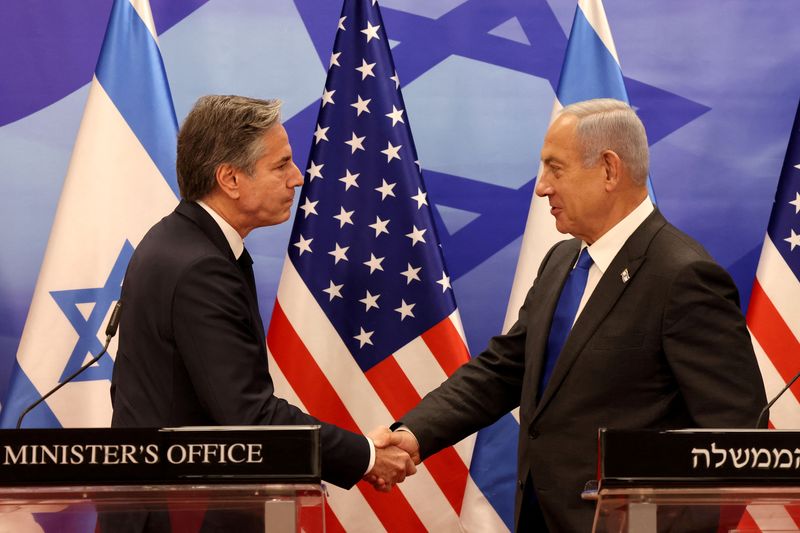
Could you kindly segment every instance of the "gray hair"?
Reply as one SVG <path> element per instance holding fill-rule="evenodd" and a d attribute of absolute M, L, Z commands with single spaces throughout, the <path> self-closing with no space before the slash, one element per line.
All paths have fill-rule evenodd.
<path fill-rule="evenodd" d="M 613 99 L 605 98 L 582 101 L 566 106 L 561 110 L 560 115 L 568 114 L 577 117 L 576 134 L 578 143 L 582 146 L 585 166 L 592 166 L 596 165 L 603 151 L 608 150 L 615 152 L 630 170 L 633 181 L 640 185 L 645 185 L 649 170 L 649 152 L 645 128 L 633 109 L 627 103 Z"/>
<path fill-rule="evenodd" d="M 226 163 L 251 174 L 257 161 L 263 154 L 262 135 L 279 121 L 281 101 L 277 100 L 264 100 L 232 95 L 208 95 L 199 98 L 185 120 L 178 134 L 176 168 L 181 197 L 189 201 L 201 199 L 211 192 L 216 182 L 215 174 L 218 166 Z"/>

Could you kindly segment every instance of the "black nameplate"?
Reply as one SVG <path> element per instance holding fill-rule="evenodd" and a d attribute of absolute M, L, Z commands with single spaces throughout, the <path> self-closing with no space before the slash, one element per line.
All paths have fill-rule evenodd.
<path fill-rule="evenodd" d="M 254 482 L 275 483 L 320 483 L 321 473 L 319 450 L 319 426 L 277 426 L 269 427 L 183 428 L 167 429 L 121 429 L 113 428 L 0 430 L 0 485 L 81 484 L 133 484 Z"/>
<path fill-rule="evenodd" d="M 669 431 L 630 431 L 601 429 L 599 434 L 601 487 L 641 485 L 800 485 L 800 432 L 767 430 L 691 430 Z"/>

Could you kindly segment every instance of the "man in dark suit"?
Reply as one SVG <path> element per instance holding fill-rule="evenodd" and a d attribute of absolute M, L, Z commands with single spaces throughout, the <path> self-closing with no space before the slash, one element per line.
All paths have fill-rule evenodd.
<path fill-rule="evenodd" d="M 565 108 L 548 129 L 541 155 L 543 170 L 535 194 L 548 197 L 558 230 L 576 238 L 558 243 L 546 255 L 512 329 L 492 339 L 485 351 L 462 367 L 402 418 L 395 439 L 418 461 L 490 424 L 515 407 L 520 406 L 516 524 L 519 531 L 583 532 L 592 529 L 593 505 L 580 499 L 585 482 L 596 477 L 597 431 L 600 427 L 616 428 L 753 427 L 766 400 L 762 381 L 732 280 L 698 243 L 668 223 L 650 201 L 647 190 L 648 152 L 645 129 L 633 110 L 623 102 L 605 99 L 577 103 Z"/>
<path fill-rule="evenodd" d="M 264 329 L 260 314 L 250 256 L 242 241 L 253 229 L 287 221 L 296 188 L 304 181 L 293 161 L 287 134 L 279 120 L 280 103 L 234 96 L 208 96 L 200 98 L 186 119 L 178 136 L 177 170 L 182 200 L 173 213 L 158 222 L 143 238 L 130 261 L 122 289 L 123 308 L 119 344 L 111 385 L 114 427 L 152 427 L 202 425 L 321 425 L 322 478 L 334 484 L 348 489 L 368 472 L 391 486 L 416 469 L 405 451 L 386 445 L 385 435 L 372 440 L 315 419 L 275 395 L 269 372 Z"/>

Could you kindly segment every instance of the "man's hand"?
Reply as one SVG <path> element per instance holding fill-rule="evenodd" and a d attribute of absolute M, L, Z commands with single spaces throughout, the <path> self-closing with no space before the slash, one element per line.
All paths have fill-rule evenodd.
<path fill-rule="evenodd" d="M 372 440 L 376 450 L 376 461 L 371 471 L 363 478 L 371 483 L 378 491 L 389 492 L 394 484 L 402 482 L 406 476 L 413 475 L 416 471 L 415 464 L 410 455 L 397 445 L 406 439 L 392 432 L 386 427 L 381 426 L 370 432 L 367 436 Z"/>
<path fill-rule="evenodd" d="M 397 446 L 407 452 L 416 466 L 421 462 L 419 445 L 416 438 L 412 432 L 404 429 L 398 429 L 391 434 L 391 444 Z"/>

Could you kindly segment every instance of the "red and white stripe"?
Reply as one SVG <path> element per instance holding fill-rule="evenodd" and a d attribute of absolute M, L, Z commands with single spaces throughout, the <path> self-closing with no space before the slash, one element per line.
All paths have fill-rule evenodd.
<path fill-rule="evenodd" d="M 747 313 L 747 321 L 755 353 L 757 357 L 768 399 L 773 398 L 800 369 L 800 284 L 767 234 L 765 238 Z M 770 504 L 760 505 L 756 503 L 748 506 L 739 524 L 740 530 L 755 531 L 797 531 L 800 526 L 800 506 Z M 800 382 L 783 395 L 770 410 L 769 426 L 778 429 L 800 429 Z"/>
<path fill-rule="evenodd" d="M 353 431 L 365 433 L 380 425 L 388 425 L 416 405 L 424 394 L 436 387 L 459 366 L 468 360 L 469 356 L 457 311 L 365 373 L 361 370 L 288 258 L 284 264 L 276 302 L 267 337 L 271 373 L 277 394 L 319 418 Z M 474 440 L 472 436 L 426 460 L 417 473 L 388 494 L 379 493 L 363 481 L 350 491 L 330 487 L 329 510 L 327 524 L 329 531 L 464 531 L 460 517 L 467 489 L 471 501 L 483 497 L 469 478 L 469 466 Z"/>
<path fill-rule="evenodd" d="M 747 320 L 768 398 L 773 398 L 800 369 L 800 291 L 800 283 L 775 247 L 768 235 L 764 243 L 748 308 Z M 800 429 L 800 381 L 772 406 L 770 413 L 770 425 L 779 429 Z"/>

